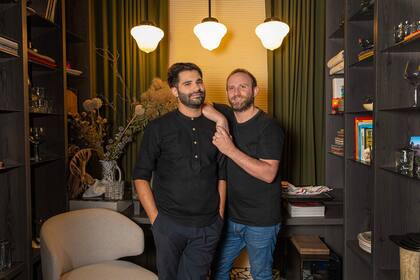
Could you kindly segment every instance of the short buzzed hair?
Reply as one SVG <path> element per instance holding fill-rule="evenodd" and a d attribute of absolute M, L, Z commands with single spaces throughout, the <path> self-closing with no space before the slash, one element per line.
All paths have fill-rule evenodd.
<path fill-rule="evenodd" d="M 192 63 L 186 63 L 180 62 L 182 63 L 176 63 L 171 66 L 168 70 L 167 76 L 167 80 L 169 87 L 176 87 L 179 81 L 179 73 L 185 71 L 197 71 L 202 78 L 202 72 L 201 70 L 196 64 Z"/>
<path fill-rule="evenodd" d="M 226 80 L 226 85 L 227 87 L 227 83 L 230 77 L 234 75 L 234 74 L 241 73 L 248 75 L 251 79 L 252 83 L 252 88 L 255 88 L 257 85 L 257 81 L 255 77 L 252 73 L 245 69 L 241 68 L 236 68 L 238 69 L 233 70 L 228 76 Z"/>

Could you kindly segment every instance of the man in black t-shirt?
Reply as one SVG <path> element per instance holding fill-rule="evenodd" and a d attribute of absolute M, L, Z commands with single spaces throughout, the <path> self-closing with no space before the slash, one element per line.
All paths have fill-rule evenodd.
<path fill-rule="evenodd" d="M 225 170 L 225 158 L 212 143 L 212 138 L 215 132 L 215 124 L 201 114 L 201 107 L 205 98 L 205 91 L 200 68 L 193 63 L 176 63 L 169 68 L 168 75 L 168 83 L 172 92 L 178 99 L 178 109 L 150 122 L 145 130 L 138 160 L 133 173 L 133 177 L 140 202 L 145 210 L 152 224 L 152 229 L 157 251 L 157 262 L 159 280 L 187 280 L 206 279 L 223 225 L 224 206 L 226 193 Z M 150 185 L 153 172 L 153 193 Z"/>
<path fill-rule="evenodd" d="M 273 255 L 280 226 L 281 212 L 280 200 L 281 195 L 280 178 L 278 172 L 282 151 L 284 135 L 278 123 L 254 105 L 254 99 L 258 92 L 256 79 L 251 73 L 244 69 L 236 69 L 228 76 L 226 88 L 229 102 L 231 107 L 215 104 L 214 107 L 207 105 L 203 108 L 204 115 L 220 122 L 224 117 L 213 108 L 215 108 L 225 116 L 229 123 L 231 136 L 224 128 L 218 126 L 212 142 L 222 153 L 228 157 L 227 168 L 227 222 L 218 252 L 215 258 L 215 270 L 213 274 L 215 280 L 228 280 L 233 262 L 243 248 L 247 247 L 251 269 L 251 273 L 254 280 L 272 279 L 272 269 Z"/>

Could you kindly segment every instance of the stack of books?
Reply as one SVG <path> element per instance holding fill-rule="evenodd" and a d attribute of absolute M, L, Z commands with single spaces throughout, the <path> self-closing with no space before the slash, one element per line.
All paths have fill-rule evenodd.
<path fill-rule="evenodd" d="M 363 250 L 369 253 L 371 253 L 371 231 L 366 231 L 368 232 L 362 232 L 357 235 L 358 243 L 359 243 L 359 247 Z"/>
<path fill-rule="evenodd" d="M 344 50 L 342 50 L 333 57 L 327 62 L 327 67 L 330 69 L 329 72 L 330 75 L 339 74 L 343 74 L 344 72 Z"/>
<path fill-rule="evenodd" d="M 361 61 L 366 59 L 374 55 L 374 51 L 372 47 L 371 49 L 367 49 L 362 51 L 358 54 L 358 61 Z"/>
<path fill-rule="evenodd" d="M 18 54 L 18 43 L 17 43 L 6 38 L 2 36 L 0 36 L 0 51 L 11 54 L 17 56 Z"/>
<path fill-rule="evenodd" d="M 36 62 L 47 66 L 52 68 L 56 68 L 57 66 L 56 61 L 52 58 L 48 56 L 40 54 L 31 49 L 28 49 L 28 57 L 30 61 Z"/>
<path fill-rule="evenodd" d="M 338 129 L 334 144 L 331 145 L 331 153 L 333 153 L 340 156 L 344 156 L 344 130 L 343 128 L 339 130 Z"/>
<path fill-rule="evenodd" d="M 325 215 L 325 207 L 322 203 L 318 202 L 289 202 L 288 200 L 287 204 L 287 208 L 289 213 L 291 217 L 324 217 Z"/>

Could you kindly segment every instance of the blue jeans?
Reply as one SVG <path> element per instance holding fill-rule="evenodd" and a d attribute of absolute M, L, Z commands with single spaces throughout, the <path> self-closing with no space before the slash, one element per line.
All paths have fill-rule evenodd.
<path fill-rule="evenodd" d="M 272 272 L 273 254 L 277 239 L 277 235 L 280 229 L 281 224 L 265 227 L 250 226 L 237 223 L 230 220 L 227 220 L 225 231 L 222 235 L 218 253 L 215 258 L 216 262 L 214 272 L 214 280 L 229 280 L 229 274 L 235 259 L 246 246 L 248 252 L 251 269 L 251 274 L 254 280 L 272 280 Z"/>

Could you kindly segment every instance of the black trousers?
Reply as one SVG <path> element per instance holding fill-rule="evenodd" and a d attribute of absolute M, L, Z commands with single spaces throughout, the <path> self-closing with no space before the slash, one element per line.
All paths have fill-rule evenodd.
<path fill-rule="evenodd" d="M 208 226 L 199 228 L 193 227 L 186 227 L 175 222 L 169 217 L 159 213 L 152 227 L 157 253 L 156 260 L 159 280 L 203 280 L 207 279 L 210 267 L 220 236 L 223 225 L 223 221 L 219 215 L 214 223 Z"/>

